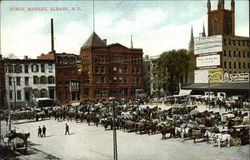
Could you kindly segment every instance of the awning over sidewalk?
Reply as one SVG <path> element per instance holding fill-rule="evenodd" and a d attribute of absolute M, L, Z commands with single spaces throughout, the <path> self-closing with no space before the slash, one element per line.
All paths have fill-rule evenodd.
<path fill-rule="evenodd" d="M 202 90 L 210 88 L 211 89 L 215 89 L 232 90 L 250 90 L 250 83 L 246 82 L 247 83 L 209 83 L 211 84 L 205 83 L 200 83 L 184 84 L 182 85 L 182 89 L 195 89 L 200 90 L 198 89 Z"/>

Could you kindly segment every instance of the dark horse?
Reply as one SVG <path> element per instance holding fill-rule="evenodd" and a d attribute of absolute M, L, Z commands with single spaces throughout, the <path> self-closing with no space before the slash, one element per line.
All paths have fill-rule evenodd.
<path fill-rule="evenodd" d="M 27 140 L 30 136 L 30 133 L 16 133 L 15 131 L 11 130 L 10 133 L 5 135 L 5 138 L 9 139 L 8 140 L 8 146 L 10 142 L 10 141 L 17 137 L 23 140 L 24 142 L 25 147 L 27 147 Z"/>

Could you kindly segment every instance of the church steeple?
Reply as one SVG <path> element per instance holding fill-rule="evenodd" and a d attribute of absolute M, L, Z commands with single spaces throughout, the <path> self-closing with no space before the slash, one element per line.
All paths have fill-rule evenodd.
<path fill-rule="evenodd" d="M 211 4 L 210 0 L 208 0 L 207 4 L 208 6 L 208 36 L 219 35 L 235 35 L 235 7 L 234 0 L 231 0 L 231 10 L 227 9 L 225 9 L 225 0 L 218 0 L 218 9 L 216 10 L 211 11 Z"/>
<path fill-rule="evenodd" d="M 204 21 L 203 23 L 203 32 L 202 33 L 203 37 L 206 37 L 205 27 L 204 26 Z"/>
<path fill-rule="evenodd" d="M 191 26 L 191 32 L 189 44 L 189 51 L 194 45 L 194 41 L 193 30 L 193 26 Z"/>
<path fill-rule="evenodd" d="M 211 2 L 212 1 L 208 0 L 207 3 L 208 12 L 212 11 L 211 10 Z"/>
<path fill-rule="evenodd" d="M 132 34 L 131 36 L 131 44 L 130 48 L 133 49 L 133 43 Z"/>

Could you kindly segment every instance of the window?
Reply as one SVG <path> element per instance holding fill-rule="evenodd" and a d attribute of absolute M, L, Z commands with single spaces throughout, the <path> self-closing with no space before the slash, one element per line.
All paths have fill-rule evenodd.
<path fill-rule="evenodd" d="M 226 50 L 224 50 L 224 56 L 226 56 Z"/>
<path fill-rule="evenodd" d="M 52 73 L 52 64 L 49 64 L 49 73 Z"/>
<path fill-rule="evenodd" d="M 239 69 L 241 69 L 241 62 L 239 62 Z"/>
<path fill-rule="evenodd" d="M 230 34 L 230 22 L 229 18 L 227 18 L 226 23 L 226 34 Z"/>
<path fill-rule="evenodd" d="M 228 54 L 228 56 L 231 57 L 231 51 L 229 49 Z"/>
<path fill-rule="evenodd" d="M 244 61 L 243 63 L 243 68 L 245 69 L 246 68 L 245 63 Z"/>
<path fill-rule="evenodd" d="M 47 90 L 45 89 L 41 89 L 40 94 L 41 98 L 47 97 Z"/>
<path fill-rule="evenodd" d="M 234 64 L 234 68 L 237 68 L 236 63 L 235 61 Z"/>
<path fill-rule="evenodd" d="M 232 68 L 231 63 L 230 61 L 229 64 L 229 68 Z"/>
<path fill-rule="evenodd" d="M 245 52 L 243 50 L 243 57 L 245 57 Z"/>
<path fill-rule="evenodd" d="M 238 51 L 238 56 L 241 57 L 241 53 L 242 52 Z"/>
<path fill-rule="evenodd" d="M 25 77 L 25 86 L 28 86 L 29 84 L 29 77 Z"/>
<path fill-rule="evenodd" d="M 49 76 L 48 79 L 48 84 L 54 84 L 54 77 L 53 76 Z"/>
<path fill-rule="evenodd" d="M 37 76 L 33 76 L 33 84 L 39 84 L 39 77 Z"/>
<path fill-rule="evenodd" d="M 9 77 L 9 86 L 12 86 L 12 77 Z"/>
<path fill-rule="evenodd" d="M 45 64 L 41 64 L 41 72 L 45 72 Z"/>
<path fill-rule="evenodd" d="M 40 79 L 40 84 L 47 84 L 47 78 L 45 76 L 41 76 Z"/>
<path fill-rule="evenodd" d="M 13 91 L 11 89 L 9 92 L 9 99 L 11 99 L 12 101 L 13 97 Z"/>
<path fill-rule="evenodd" d="M 21 84 L 20 80 L 21 82 L 21 77 L 16 77 L 16 82 L 17 86 L 20 86 Z"/>
<path fill-rule="evenodd" d="M 17 100 L 21 100 L 22 99 L 21 94 L 21 90 L 17 90 Z"/>
<path fill-rule="evenodd" d="M 39 65 L 35 64 L 33 64 L 32 67 L 32 72 L 39 72 Z"/>
<path fill-rule="evenodd" d="M 37 98 L 39 97 L 39 93 L 38 89 L 34 89 L 33 91 L 33 95 L 36 99 Z"/>
<path fill-rule="evenodd" d="M 25 73 L 28 73 L 29 71 L 29 65 L 25 65 L 24 67 L 25 69 Z"/>
<path fill-rule="evenodd" d="M 128 77 L 123 77 L 123 83 L 128 83 Z"/>
<path fill-rule="evenodd" d="M 89 96 L 89 88 L 84 88 L 83 91 L 83 96 L 84 98 L 88 98 Z"/>
<path fill-rule="evenodd" d="M 218 24 L 217 20 L 214 20 L 213 29 L 214 27 L 214 35 L 218 34 Z"/>
<path fill-rule="evenodd" d="M 224 68 L 227 68 L 227 65 L 225 64 L 227 64 L 225 60 L 224 63 Z"/>
<path fill-rule="evenodd" d="M 22 73 L 22 65 L 18 64 L 16 65 L 15 66 L 15 73 Z"/>
<path fill-rule="evenodd" d="M 9 73 L 13 73 L 14 70 L 13 65 L 8 65 L 8 71 Z"/>
<path fill-rule="evenodd" d="M 234 57 L 236 57 L 236 51 L 234 51 Z"/>

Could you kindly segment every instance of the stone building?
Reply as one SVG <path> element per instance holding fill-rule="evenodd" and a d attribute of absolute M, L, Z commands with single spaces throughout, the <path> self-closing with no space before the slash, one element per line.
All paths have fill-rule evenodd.
<path fill-rule="evenodd" d="M 102 100 L 110 98 L 108 97 L 125 98 L 131 98 L 135 97 L 135 93 L 137 89 L 143 89 L 143 53 L 142 49 L 128 48 L 118 43 L 107 45 L 107 41 L 101 39 L 94 31 L 89 38 L 84 43 L 80 50 L 81 64 L 79 69 L 81 73 L 80 82 L 80 100 Z"/>
<path fill-rule="evenodd" d="M 7 103 L 11 105 L 13 109 L 15 107 L 31 105 L 35 100 L 35 98 L 48 98 L 55 99 L 55 64 L 53 60 L 47 60 L 29 59 L 26 55 L 24 59 L 4 59 L 5 71 L 5 77 L 6 95 Z"/>

